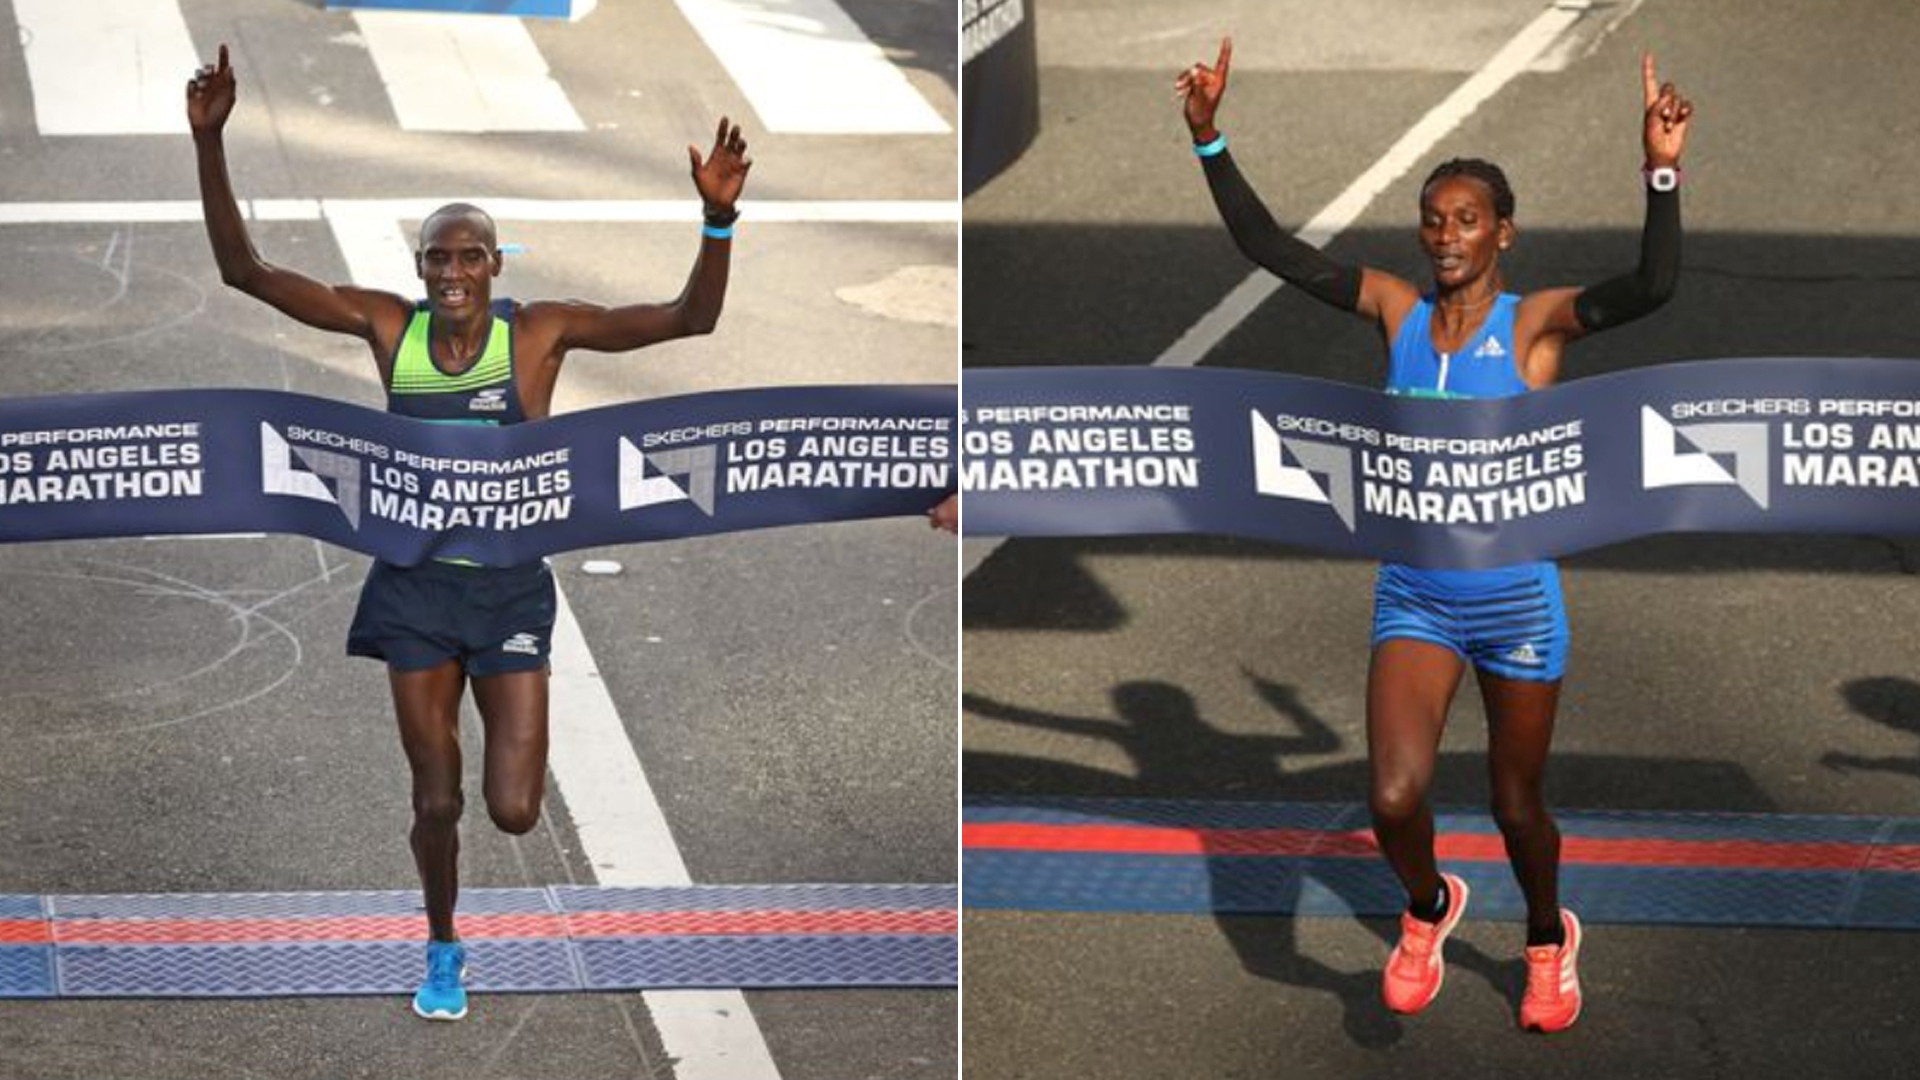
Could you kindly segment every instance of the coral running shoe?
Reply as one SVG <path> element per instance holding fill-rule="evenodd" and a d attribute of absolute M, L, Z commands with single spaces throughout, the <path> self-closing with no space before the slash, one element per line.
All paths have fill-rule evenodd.
<path fill-rule="evenodd" d="M 456 1021 L 467 1016 L 467 994 L 462 982 L 465 972 L 465 949 L 460 943 L 429 940 L 427 951 L 428 976 L 412 1000 L 413 1011 L 420 1017 L 431 1020 Z"/>
<path fill-rule="evenodd" d="M 1448 893 L 1448 909 L 1439 922 L 1428 922 L 1408 913 L 1401 915 L 1402 936 L 1389 957 L 1383 977 L 1383 999 L 1388 1008 L 1398 1013 L 1413 1014 L 1424 1010 L 1439 993 L 1444 979 L 1443 945 L 1462 917 L 1468 902 L 1469 890 L 1465 882 L 1457 876 L 1443 873 L 1441 877 Z"/>
<path fill-rule="evenodd" d="M 1582 935 L 1581 925 L 1572 911 L 1562 909 L 1560 914 L 1565 937 L 1562 945 L 1531 946 L 1526 949 L 1527 985 L 1518 1020 L 1523 1029 L 1548 1033 L 1561 1031 L 1575 1024 L 1582 1007 L 1582 996 L 1576 968 L 1576 962 Z"/>

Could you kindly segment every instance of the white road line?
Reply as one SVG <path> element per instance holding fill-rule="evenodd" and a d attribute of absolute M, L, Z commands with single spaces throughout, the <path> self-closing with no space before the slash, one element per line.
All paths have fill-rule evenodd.
<path fill-rule="evenodd" d="M 1496 53 L 1492 58 L 1432 109 L 1295 235 L 1309 243 L 1324 247 L 1360 217 L 1372 202 L 1489 98 L 1527 68 L 1591 7 L 1591 0 L 1556 0 Z M 1256 269 L 1152 362 L 1156 366 L 1194 366 L 1285 283 L 1263 269 Z M 970 576 L 1006 539 L 982 538 L 962 543 L 962 577 Z"/>
<path fill-rule="evenodd" d="M 481 196 L 394 199 L 264 199 L 241 203 L 251 220 L 310 221 L 342 216 L 419 220 L 447 201 L 468 201 L 486 208 L 501 221 L 651 223 L 697 224 L 700 204 L 692 200 L 545 200 Z M 747 200 L 740 203 L 743 231 L 758 223 L 911 224 L 958 224 L 961 206 L 955 200 L 889 200 L 761 201 Z M 175 223 L 203 220 L 199 200 L 128 201 L 0 203 L 0 224 Z"/>
<path fill-rule="evenodd" d="M 347 265 L 349 281 L 364 288 L 383 290 L 411 299 L 424 291 L 414 265 L 414 246 L 403 233 L 397 218 L 336 210 L 325 216 L 336 243 Z"/>
<path fill-rule="evenodd" d="M 833 0 L 676 0 L 678 7 L 751 104 L 766 132 L 803 134 L 947 134 L 953 129 Z"/>
<path fill-rule="evenodd" d="M 403 130 L 436 132 L 583 131 L 585 127 L 520 19 L 392 11 L 355 11 L 354 16 Z"/>
<path fill-rule="evenodd" d="M 599 883 L 619 886 L 684 885 L 693 883 L 661 809 L 567 601 L 561 593 L 552 646 L 550 765 L 582 848 Z M 738 991 L 655 991 L 642 996 L 678 1080 L 777 1080 L 779 1074 L 743 994 Z"/>
<path fill-rule="evenodd" d="M 564 593 L 559 593 L 551 656 L 549 764 L 558 794 L 574 823 L 581 848 L 598 882 L 611 885 L 690 885 L 690 874 Z M 672 1065 L 675 1080 L 779 1080 L 779 1074 L 743 993 L 731 990 L 646 992 L 641 996 Z M 329 217 L 355 283 L 373 288 L 412 265 L 412 251 L 394 222 L 364 217 L 343 230 L 340 217 Z"/>
<path fill-rule="evenodd" d="M 186 134 L 184 87 L 199 63 L 179 5 L 171 0 L 12 0 L 31 85 L 38 131 L 43 135 Z"/>
<path fill-rule="evenodd" d="M 1377 197 L 1400 178 L 1497 91 L 1522 72 L 1590 8 L 1589 0 L 1558 0 L 1535 18 L 1477 71 L 1424 116 L 1295 235 L 1314 246 L 1325 246 L 1359 218 Z M 1153 361 L 1156 366 L 1193 366 L 1200 361 L 1285 282 L 1264 270 L 1256 270 Z"/>

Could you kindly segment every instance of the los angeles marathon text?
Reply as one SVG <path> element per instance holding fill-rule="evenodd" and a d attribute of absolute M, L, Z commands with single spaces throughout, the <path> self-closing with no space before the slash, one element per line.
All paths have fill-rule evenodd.
<path fill-rule="evenodd" d="M 89 501 L 197 497 L 204 491 L 199 425 L 195 421 L 49 430 L 0 432 L 0 506 Z"/>
<path fill-rule="evenodd" d="M 564 447 L 535 454 L 497 460 L 483 460 L 425 455 L 369 439 L 291 425 L 284 432 L 289 441 L 352 453 L 367 460 L 370 485 L 368 510 L 374 516 L 433 533 L 462 526 L 507 531 L 569 518 L 572 508 L 570 450 Z"/>
<path fill-rule="evenodd" d="M 980 492 L 1149 488 L 1199 488 L 1201 472 L 1188 404 L 1140 404 L 1132 405 L 1016 405 L 971 409 L 963 439 L 962 490 Z M 1022 438 L 1015 431 L 998 425 L 1030 426 Z"/>
<path fill-rule="evenodd" d="M 723 443 L 727 494 L 798 488 L 833 489 L 909 489 L 950 487 L 948 458 L 951 452 L 949 417 L 861 417 L 811 416 L 727 422 L 649 433 L 642 438 L 643 448 L 653 449 L 699 442 Z"/>
<path fill-rule="evenodd" d="M 1920 488 L 1920 423 L 1894 421 L 1920 421 L 1920 401 L 1901 399 L 1728 398 L 1673 403 L 1667 413 L 1677 421 L 1748 419 L 1781 419 L 1781 482 L 1788 487 L 1910 489 Z"/>
<path fill-rule="evenodd" d="M 1587 501 L 1581 420 L 1497 437 L 1471 438 L 1418 436 L 1313 418 L 1281 414 L 1274 423 L 1283 438 L 1292 434 L 1359 444 L 1364 511 L 1371 514 L 1425 524 L 1492 524 L 1558 511 Z"/>

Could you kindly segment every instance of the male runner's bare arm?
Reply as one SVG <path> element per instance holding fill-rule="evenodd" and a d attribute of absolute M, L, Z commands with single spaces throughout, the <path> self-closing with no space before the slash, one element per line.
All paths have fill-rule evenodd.
<path fill-rule="evenodd" d="M 675 338 L 709 333 L 717 326 L 729 279 L 731 238 L 705 235 L 682 293 L 671 302 L 609 307 L 577 301 L 529 303 L 522 317 L 534 322 L 558 321 L 556 357 L 572 347 L 608 352 L 628 351 Z M 722 117 L 713 147 L 704 161 L 695 146 L 688 146 L 692 177 L 710 224 L 730 228 L 751 162 L 739 128 Z"/>
<path fill-rule="evenodd" d="M 345 286 L 332 286 L 265 262 L 253 245 L 230 183 L 222 132 L 236 100 L 236 81 L 226 45 L 222 44 L 217 64 L 205 66 L 186 86 L 188 117 L 195 144 L 203 210 L 210 240 L 223 282 L 266 302 L 292 318 L 321 330 L 352 334 L 373 343 L 383 335 L 396 337 L 412 305 L 394 294 Z"/>

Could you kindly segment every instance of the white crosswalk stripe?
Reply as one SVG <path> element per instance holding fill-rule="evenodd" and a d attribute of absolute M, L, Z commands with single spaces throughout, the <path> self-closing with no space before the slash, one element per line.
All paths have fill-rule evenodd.
<path fill-rule="evenodd" d="M 950 135 L 953 127 L 834 0 L 675 0 L 676 7 L 751 107 L 762 132 L 797 135 Z M 588 129 L 568 92 L 566 75 L 553 72 L 523 20 L 508 17 L 427 12 L 354 10 L 330 13 L 328 23 L 364 45 L 392 111 L 376 121 L 414 132 L 583 132 Z M 36 129 L 45 136 L 184 135 L 183 86 L 211 44 L 196 48 L 179 0 L 8 0 L 14 9 L 31 88 Z M 592 33 L 590 18 L 565 31 Z"/>
<path fill-rule="evenodd" d="M 178 4 L 148 0 L 13 0 L 40 133 L 49 136 L 121 134 L 184 134 L 187 130 L 183 106 L 184 85 L 199 62 Z"/>
<path fill-rule="evenodd" d="M 776 133 L 869 134 L 948 133 L 950 126 L 833 0 L 675 0 L 679 7 L 754 106 L 764 129 Z"/>
<path fill-rule="evenodd" d="M 440 132 L 537 131 L 581 131 L 585 127 L 561 86 L 551 76 L 545 60 L 520 19 L 446 16 L 409 12 L 354 12 L 354 16 L 403 130 Z"/>

